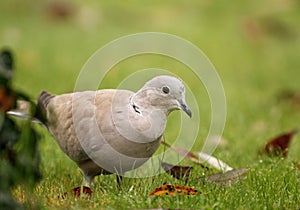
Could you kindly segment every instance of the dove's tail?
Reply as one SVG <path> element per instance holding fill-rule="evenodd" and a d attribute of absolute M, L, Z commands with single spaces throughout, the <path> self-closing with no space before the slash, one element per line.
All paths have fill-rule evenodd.
<path fill-rule="evenodd" d="M 55 96 L 45 91 L 42 91 L 39 96 L 38 99 L 37 106 L 39 111 L 45 116 L 46 116 L 46 109 L 48 104 L 50 100 L 50 99 L 54 97 Z"/>
<path fill-rule="evenodd" d="M 47 120 L 46 121 L 47 111 L 47 106 L 49 102 L 49 101 L 55 96 L 45 91 L 42 91 L 39 96 L 38 98 L 37 107 L 36 117 L 42 122 L 45 124 L 46 124 Z"/>

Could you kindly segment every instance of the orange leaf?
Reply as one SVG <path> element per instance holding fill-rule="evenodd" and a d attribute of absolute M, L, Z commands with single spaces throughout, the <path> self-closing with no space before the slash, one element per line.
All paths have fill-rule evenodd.
<path fill-rule="evenodd" d="M 288 148 L 292 138 L 297 132 L 297 130 L 292 130 L 291 132 L 285 133 L 274 138 L 269 141 L 266 145 L 264 149 L 265 153 L 271 156 L 278 156 L 283 155 L 283 157 L 286 157 L 288 154 Z"/>
<path fill-rule="evenodd" d="M 153 190 L 153 191 L 149 193 L 149 196 L 158 196 L 162 195 L 175 196 L 176 194 L 181 195 L 194 195 L 198 193 L 197 190 L 196 190 L 192 188 L 187 186 L 183 186 L 176 184 L 175 185 L 169 184 L 165 184 Z"/>

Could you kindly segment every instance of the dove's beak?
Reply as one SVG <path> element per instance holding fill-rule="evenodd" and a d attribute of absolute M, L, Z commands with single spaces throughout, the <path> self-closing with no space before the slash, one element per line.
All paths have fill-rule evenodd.
<path fill-rule="evenodd" d="M 184 101 L 180 101 L 180 106 L 183 111 L 191 118 L 192 116 L 192 112 L 191 111 L 186 104 L 186 102 Z"/>

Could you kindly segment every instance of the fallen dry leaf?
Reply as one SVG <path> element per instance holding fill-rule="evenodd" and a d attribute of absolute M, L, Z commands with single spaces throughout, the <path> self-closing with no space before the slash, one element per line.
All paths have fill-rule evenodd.
<path fill-rule="evenodd" d="M 265 147 L 264 150 L 265 153 L 270 156 L 278 156 L 283 155 L 283 157 L 286 157 L 288 154 L 288 148 L 292 138 L 297 132 L 297 130 L 292 130 L 292 131 L 280 135 L 274 138 L 269 141 L 268 142 Z"/>
<path fill-rule="evenodd" d="M 192 166 L 182 166 L 174 165 L 163 162 L 161 164 L 164 170 L 172 176 L 180 180 L 183 180 L 187 182 L 188 178 L 190 177 L 190 173 L 193 168 Z"/>
<path fill-rule="evenodd" d="M 198 158 L 198 155 L 197 155 L 192 152 L 190 152 L 184 149 L 172 146 L 173 145 L 170 145 L 164 141 L 163 141 L 160 143 L 170 148 L 176 152 L 180 155 L 183 156 L 189 160 L 206 169 L 209 170 L 209 168 L 200 162 Z"/>
<path fill-rule="evenodd" d="M 224 162 L 219 159 L 214 157 L 214 156 L 201 152 L 195 152 L 199 155 L 199 159 L 200 159 L 205 162 L 206 162 L 210 165 L 217 169 L 218 170 L 222 171 L 224 172 L 233 170 L 233 168 Z"/>
<path fill-rule="evenodd" d="M 162 195 L 167 196 L 184 195 L 194 195 L 198 193 L 198 191 L 197 190 L 187 186 L 184 186 L 176 184 L 175 185 L 169 184 L 165 184 L 155 189 L 149 193 L 149 196 L 160 196 Z"/>
<path fill-rule="evenodd" d="M 248 168 L 242 168 L 240 169 L 234 169 L 230 171 L 224 172 L 226 173 L 221 173 L 215 174 L 208 176 L 208 181 L 217 183 L 218 184 L 222 184 L 226 186 L 233 186 L 231 185 L 245 178 L 246 174 L 246 172 L 250 169 Z"/>
<path fill-rule="evenodd" d="M 83 196 L 84 195 L 88 195 L 89 197 L 91 196 L 93 192 L 89 187 L 84 186 L 83 185 L 81 189 L 81 186 L 78 187 L 74 188 L 71 190 L 71 191 L 75 197 L 80 197 L 82 191 Z"/>

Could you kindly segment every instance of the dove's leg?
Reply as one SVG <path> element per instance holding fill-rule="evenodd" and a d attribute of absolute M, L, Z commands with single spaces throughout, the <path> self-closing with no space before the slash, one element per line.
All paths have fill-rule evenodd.
<path fill-rule="evenodd" d="M 123 183 L 123 176 L 116 174 L 116 180 L 119 188 L 121 188 L 121 187 Z"/>
<path fill-rule="evenodd" d="M 79 168 L 80 168 L 82 173 L 84 177 L 84 184 L 90 186 L 88 185 L 94 186 L 94 180 L 95 176 L 102 174 L 109 174 L 106 172 L 91 160 L 88 159 L 88 160 L 83 161 L 79 163 L 78 164 Z"/>
<path fill-rule="evenodd" d="M 83 173 L 84 177 L 84 186 L 90 186 L 90 184 L 93 188 L 94 186 L 94 177 L 92 176 L 88 176 L 84 174 Z"/>

